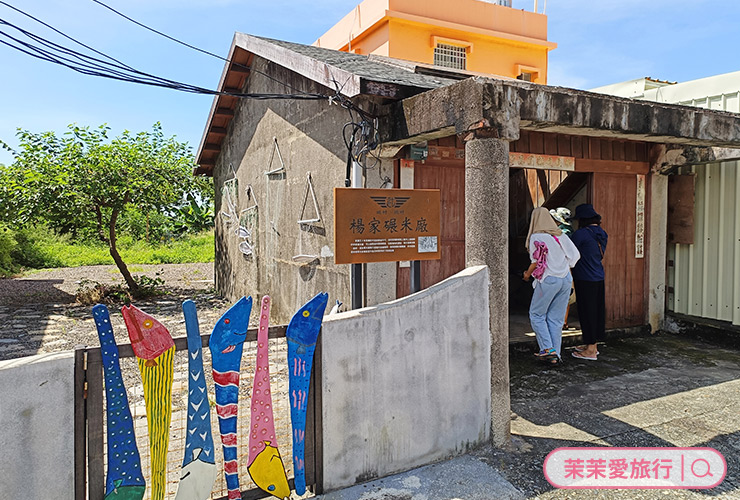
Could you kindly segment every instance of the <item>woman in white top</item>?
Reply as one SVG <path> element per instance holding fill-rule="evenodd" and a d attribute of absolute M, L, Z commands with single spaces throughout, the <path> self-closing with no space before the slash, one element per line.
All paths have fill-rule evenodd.
<path fill-rule="evenodd" d="M 559 363 L 561 358 L 562 328 L 572 283 L 570 270 L 580 258 L 579 251 L 567 236 L 560 230 L 547 209 L 541 207 L 535 209 L 532 214 L 526 243 L 532 263 L 524 274 L 525 281 L 529 280 L 530 276 L 535 278 L 533 295 L 529 312 L 531 325 L 536 335 L 540 350 L 536 355 L 545 359 L 553 364 Z"/>

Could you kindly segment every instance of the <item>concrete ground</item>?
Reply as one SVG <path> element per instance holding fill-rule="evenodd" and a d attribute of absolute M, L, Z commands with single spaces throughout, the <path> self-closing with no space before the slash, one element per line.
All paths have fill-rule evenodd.
<path fill-rule="evenodd" d="M 597 362 L 575 360 L 566 350 L 564 364 L 556 369 L 540 365 L 532 357 L 533 347 L 514 347 L 511 356 L 511 392 L 513 449 L 506 451 L 485 447 L 462 457 L 322 496 L 325 500 L 427 500 L 523 498 L 532 499 L 625 499 L 698 498 L 740 499 L 740 350 L 726 349 L 691 338 L 661 334 L 653 336 L 612 339 L 599 347 L 601 354 Z M 723 453 L 728 465 L 728 472 L 723 484 L 711 490 L 556 490 L 545 480 L 542 468 L 545 456 L 555 448 L 568 446 L 675 447 L 707 446 Z"/>

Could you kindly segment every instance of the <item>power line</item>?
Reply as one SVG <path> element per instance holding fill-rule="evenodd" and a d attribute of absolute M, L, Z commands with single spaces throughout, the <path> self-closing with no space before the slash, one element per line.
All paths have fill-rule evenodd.
<path fill-rule="evenodd" d="M 133 69 L 120 61 L 97 50 L 67 35 L 59 30 L 28 13 L 19 9 L 4 1 L 0 0 L 0 4 L 4 5 L 21 14 L 41 24 L 64 37 L 84 47 L 121 65 L 133 70 Z"/>
<path fill-rule="evenodd" d="M 0 24 L 11 27 L 37 44 L 27 42 L 12 36 L 0 29 L 0 35 L 12 41 L 0 41 L 3 44 L 35 58 L 63 66 L 83 74 L 102 77 L 116 80 L 161 87 L 193 93 L 212 95 L 227 95 L 237 97 L 263 99 L 326 99 L 330 97 L 320 94 L 310 94 L 303 92 L 299 95 L 287 94 L 259 94 L 217 91 L 172 80 L 137 70 L 79 41 L 48 24 L 10 5 L 4 1 L 0 1 L 4 5 L 27 16 L 68 39 L 116 63 L 113 63 L 81 53 L 70 48 L 55 43 L 0 18 Z"/>
<path fill-rule="evenodd" d="M 143 28 L 177 43 L 202 53 L 249 70 L 260 74 L 294 91 L 305 94 L 305 92 L 277 79 L 270 75 L 261 71 L 223 57 L 185 42 L 151 27 L 128 16 L 99 0 L 91 0 L 127 20 Z"/>

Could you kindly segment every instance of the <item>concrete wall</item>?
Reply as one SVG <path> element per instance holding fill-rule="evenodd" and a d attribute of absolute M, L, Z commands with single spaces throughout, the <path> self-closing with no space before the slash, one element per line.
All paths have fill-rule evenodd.
<path fill-rule="evenodd" d="M 247 184 L 252 186 L 258 208 L 251 211 L 250 225 L 256 250 L 253 255 L 246 257 L 238 250 L 239 239 L 221 215 L 216 215 L 216 283 L 218 290 L 233 299 L 242 295 L 271 294 L 273 322 L 287 322 L 292 314 L 308 299 L 322 291 L 330 292 L 330 303 L 337 299 L 350 304 L 349 266 L 333 264 L 333 187 L 344 187 L 347 151 L 342 136 L 342 127 L 350 119 L 346 109 L 323 101 L 298 101 L 286 100 L 264 101 L 245 99 L 238 104 L 214 172 L 217 214 L 225 208 L 221 194 L 223 183 L 235 173 L 238 180 L 237 214 L 255 203 L 245 195 Z M 332 92 L 290 71 L 256 57 L 244 92 L 267 93 L 284 93 L 291 90 L 262 75 L 267 74 L 305 92 Z M 307 175 L 310 171 L 322 221 L 309 225 L 298 225 L 305 203 L 303 218 L 312 218 L 315 213 L 310 194 L 306 200 Z M 366 182 L 369 188 L 378 186 L 381 175 L 393 177 L 392 162 L 384 162 L 383 166 L 367 171 Z M 285 164 L 285 174 L 266 176 L 265 172 L 276 169 L 281 165 L 275 146 L 275 139 Z M 299 255 L 317 256 L 311 263 L 298 262 L 293 258 Z M 358 104 L 369 107 L 369 103 L 358 100 Z M 380 298 L 388 295 L 374 293 Z"/>
<path fill-rule="evenodd" d="M 33 356 L 0 362 L 0 466 L 0 495 L 3 499 L 44 498 L 50 497 L 70 499 L 74 497 L 74 361 L 73 352 Z"/>
<path fill-rule="evenodd" d="M 419 293 L 379 306 L 352 311 L 325 318 L 322 334 L 322 368 L 325 488 L 332 490 L 433 462 L 465 451 L 488 440 L 490 434 L 491 378 L 488 293 L 488 268 L 480 266 L 467 269 Z"/>

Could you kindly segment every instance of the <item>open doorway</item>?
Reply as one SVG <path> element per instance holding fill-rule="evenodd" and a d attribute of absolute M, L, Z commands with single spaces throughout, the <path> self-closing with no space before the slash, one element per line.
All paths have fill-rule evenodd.
<path fill-rule="evenodd" d="M 573 213 L 577 205 L 590 202 L 591 175 L 587 173 L 525 168 L 511 168 L 510 173 L 509 216 L 509 285 L 510 341 L 531 340 L 535 337 L 529 321 L 528 312 L 533 291 L 532 284 L 522 281 L 523 272 L 529 266 L 530 260 L 525 244 L 531 213 L 535 207 L 544 207 L 548 209 L 567 208 Z M 568 322 L 569 330 L 564 330 L 564 335 L 581 333 L 575 305 L 569 308 Z"/>

